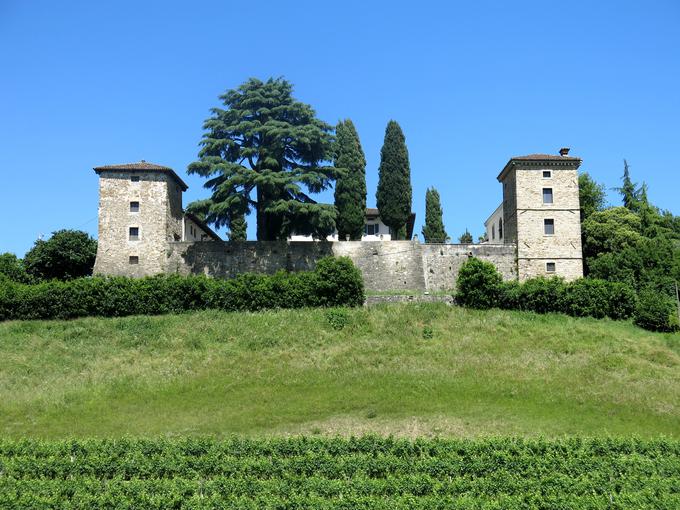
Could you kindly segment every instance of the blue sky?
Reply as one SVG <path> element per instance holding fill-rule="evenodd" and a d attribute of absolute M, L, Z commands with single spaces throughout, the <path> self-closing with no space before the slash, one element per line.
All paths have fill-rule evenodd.
<path fill-rule="evenodd" d="M 358 129 L 367 159 L 368 205 L 374 205 L 379 153 L 388 119 L 398 120 L 405 133 L 410 154 L 417 233 L 423 221 L 425 188 L 435 185 L 441 192 L 446 230 L 456 239 L 467 227 L 476 236 L 482 232 L 482 223 L 500 202 L 501 190 L 495 176 L 511 156 L 537 152 L 555 153 L 563 145 L 584 160 L 582 168 L 609 187 L 618 186 L 624 157 L 628 159 L 635 180 L 648 182 L 651 201 L 680 215 L 680 57 L 680 3 L 676 1 L 622 2 L 427 2 L 233 2 L 229 1 L 173 2 L 54 2 L 0 0 L 0 173 L 2 177 L 0 250 L 24 254 L 38 236 L 62 228 L 79 228 L 97 235 L 97 179 L 92 166 L 146 160 L 173 167 L 184 178 L 187 165 L 196 158 L 203 123 L 219 94 L 251 77 L 284 76 L 295 85 L 295 97 L 312 105 L 323 120 L 334 124 L 341 118 L 351 118 Z M 189 176 L 185 203 L 208 196 L 199 177 Z"/>

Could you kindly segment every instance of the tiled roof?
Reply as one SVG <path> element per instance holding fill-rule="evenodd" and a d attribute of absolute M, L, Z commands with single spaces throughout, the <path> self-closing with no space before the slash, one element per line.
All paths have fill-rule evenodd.
<path fill-rule="evenodd" d="M 580 158 L 576 157 L 568 156 L 557 155 L 543 154 L 531 154 L 529 155 L 512 157 L 511 160 L 526 160 L 559 161 L 571 160 L 574 161 L 580 161 Z"/>
<path fill-rule="evenodd" d="M 143 160 L 139 162 L 113 165 L 107 165 L 96 167 L 94 167 L 94 171 L 98 174 L 104 171 L 155 171 L 170 174 L 180 185 L 185 192 L 188 189 L 188 185 L 180 178 L 172 168 L 165 166 L 159 165 Z"/>
<path fill-rule="evenodd" d="M 366 216 L 379 216 L 379 210 L 376 208 L 366 208 L 365 213 Z"/>

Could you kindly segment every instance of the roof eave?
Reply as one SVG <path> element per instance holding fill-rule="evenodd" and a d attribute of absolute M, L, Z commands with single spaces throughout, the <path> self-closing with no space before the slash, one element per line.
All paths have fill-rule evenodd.
<path fill-rule="evenodd" d="M 578 169 L 583 161 L 579 158 L 568 157 L 570 158 L 558 159 L 535 159 L 511 158 L 497 177 L 498 182 L 502 182 L 508 172 L 514 167 L 516 163 L 521 163 L 533 166 L 546 165 L 561 166 L 570 163 Z"/>

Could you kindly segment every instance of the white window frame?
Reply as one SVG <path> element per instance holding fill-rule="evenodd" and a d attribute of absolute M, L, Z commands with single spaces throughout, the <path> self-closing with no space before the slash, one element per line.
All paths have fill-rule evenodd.
<path fill-rule="evenodd" d="M 546 236 L 551 237 L 555 235 L 555 222 L 554 218 L 545 218 L 544 221 L 544 236 Z M 552 221 L 552 233 L 548 233 L 546 232 L 546 228 L 548 224 L 547 221 Z"/>
<path fill-rule="evenodd" d="M 552 262 L 546 262 L 546 273 L 551 273 L 549 274 L 556 273 L 556 263 L 551 261 Z M 551 271 L 549 268 L 549 267 L 552 263 L 553 268 Z"/>
<path fill-rule="evenodd" d="M 542 196 L 543 204 L 546 205 L 550 205 L 550 206 L 554 204 L 554 192 L 552 187 L 543 187 L 542 190 Z M 550 194 L 551 201 L 550 202 L 546 202 L 546 191 L 549 190 Z"/>

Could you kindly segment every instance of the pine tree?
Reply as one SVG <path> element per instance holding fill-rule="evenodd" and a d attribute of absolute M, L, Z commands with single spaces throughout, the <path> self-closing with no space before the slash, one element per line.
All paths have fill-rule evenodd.
<path fill-rule="evenodd" d="M 624 158 L 624 173 L 622 179 L 623 183 L 621 187 L 616 189 L 621 193 L 624 207 L 632 211 L 636 211 L 638 206 L 638 191 L 636 185 L 632 181 L 630 177 L 629 166 L 626 160 Z"/>
<path fill-rule="evenodd" d="M 379 170 L 379 181 L 376 195 L 377 203 L 381 219 L 398 238 L 400 232 L 405 226 L 411 212 L 412 189 L 410 179 L 410 167 L 408 153 L 403 132 L 396 121 L 390 120 L 386 128 L 384 143 L 381 152 L 381 160 Z"/>
<path fill-rule="evenodd" d="M 292 85 L 284 79 L 270 79 L 265 82 L 252 78 L 234 90 L 228 91 L 220 97 L 226 108 L 213 108 L 211 117 L 205 121 L 199 160 L 189 165 L 188 172 L 208 178 L 204 186 L 212 191 L 212 198 L 192 203 L 188 208 L 191 212 L 204 214 L 207 222 L 219 227 L 225 226 L 234 231 L 243 230 L 238 224 L 253 208 L 257 213 L 257 240 L 272 240 L 285 238 L 293 232 L 323 238 L 335 230 L 335 207 L 328 204 L 318 204 L 306 193 L 316 193 L 329 188 L 335 176 L 335 168 L 323 165 L 328 159 L 332 142 L 331 127 L 317 118 L 314 110 L 308 105 L 295 100 L 292 95 Z"/>
<path fill-rule="evenodd" d="M 462 244 L 471 244 L 473 243 L 473 239 L 472 234 L 468 231 L 467 227 L 466 230 L 459 238 L 459 243 Z"/>
<path fill-rule="evenodd" d="M 436 188 L 427 188 L 425 200 L 425 223 L 421 230 L 426 243 L 442 243 L 446 242 L 447 234 L 444 227 L 443 220 L 443 213 L 440 200 L 440 196 Z"/>
<path fill-rule="evenodd" d="M 366 161 L 357 132 L 351 120 L 347 119 L 338 123 L 336 127 L 336 139 L 334 151 L 334 164 L 339 174 L 336 184 L 334 199 L 337 215 L 336 222 L 339 239 L 344 240 L 348 234 L 351 240 L 361 240 L 365 220 L 366 198 L 366 184 L 365 171 Z"/>

